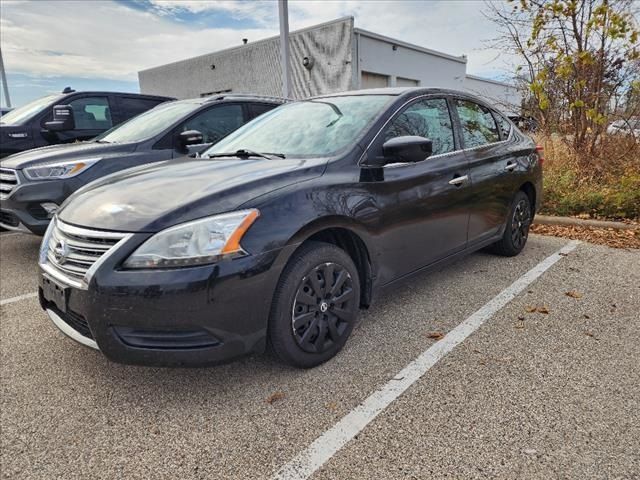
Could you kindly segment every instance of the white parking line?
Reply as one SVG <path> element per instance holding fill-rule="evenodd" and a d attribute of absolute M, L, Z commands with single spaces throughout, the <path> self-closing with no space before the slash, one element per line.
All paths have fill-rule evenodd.
<path fill-rule="evenodd" d="M 14 303 L 23 300 L 33 298 L 38 296 L 38 295 L 35 291 L 34 293 L 30 293 L 26 294 L 1 300 L 0 301 L 0 306 L 5 306 L 3 305 Z"/>
<path fill-rule="evenodd" d="M 281 480 L 306 479 L 310 476 L 367 426 L 379 414 L 419 379 L 442 358 L 470 335 L 564 256 L 575 249 L 580 241 L 571 241 L 558 251 L 542 261 L 515 281 L 451 331 L 441 340 L 434 344 L 409 364 L 384 386 L 372 394 L 331 428 L 325 432 L 303 451 L 276 473 L 273 478 Z"/>

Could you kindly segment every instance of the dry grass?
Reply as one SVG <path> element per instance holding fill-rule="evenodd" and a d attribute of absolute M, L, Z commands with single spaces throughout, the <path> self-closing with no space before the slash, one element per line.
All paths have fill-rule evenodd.
<path fill-rule="evenodd" d="M 574 216 L 614 219 L 640 219 L 640 145 L 631 137 L 607 137 L 599 145 L 598 154 L 591 157 L 576 154 L 572 149 L 569 142 L 558 136 L 552 135 L 536 137 L 537 142 L 544 146 L 544 200 L 541 213 L 553 215 Z"/>

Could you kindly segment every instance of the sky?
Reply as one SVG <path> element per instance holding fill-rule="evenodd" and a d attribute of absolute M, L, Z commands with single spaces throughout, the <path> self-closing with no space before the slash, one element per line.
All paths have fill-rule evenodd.
<path fill-rule="evenodd" d="M 138 92 L 137 71 L 241 44 L 243 37 L 253 41 L 277 35 L 279 31 L 277 1 L 270 0 L 0 0 L 0 42 L 13 106 L 19 106 L 33 99 L 69 86 L 77 90 L 99 89 Z M 345 16 L 354 16 L 356 27 L 457 56 L 464 54 L 468 56 L 467 73 L 497 79 L 509 78 L 514 69 L 508 58 L 488 45 L 495 34 L 495 26 L 482 14 L 486 4 L 481 0 L 390 0 L 289 0 L 289 24 L 292 31 Z M 3 95 L 0 103 L 4 106 L 6 102 Z"/>

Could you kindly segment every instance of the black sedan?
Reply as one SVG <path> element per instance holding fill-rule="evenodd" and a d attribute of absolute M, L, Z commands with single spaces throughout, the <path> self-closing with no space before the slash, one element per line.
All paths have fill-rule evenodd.
<path fill-rule="evenodd" d="M 270 347 L 284 362 L 300 367 L 313 367 L 331 358 L 345 345 L 361 308 L 367 308 L 380 290 L 486 246 L 501 255 L 515 256 L 524 248 L 533 216 L 542 196 L 542 158 L 536 145 L 499 112 L 474 97 L 451 90 L 417 89 L 383 89 L 336 94 L 284 105 L 245 125 L 205 152 L 202 158 L 179 160 L 130 170 L 90 184 L 71 198 L 58 213 L 41 244 L 39 301 L 55 324 L 69 336 L 119 362 L 149 365 L 200 365 L 216 363 Z"/>
<path fill-rule="evenodd" d="M 21 152 L 0 160 L 0 228 L 28 232 L 43 235 L 51 218 L 61 204 L 69 195 L 88 183 L 109 174 L 133 167 L 183 156 L 188 153 L 204 150 L 253 118 L 284 103 L 283 99 L 255 96 L 226 95 L 164 103 L 87 142 L 57 145 Z"/>

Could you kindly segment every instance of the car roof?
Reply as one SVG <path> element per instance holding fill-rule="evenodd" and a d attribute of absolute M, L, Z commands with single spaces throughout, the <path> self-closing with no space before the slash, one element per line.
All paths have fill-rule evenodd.
<path fill-rule="evenodd" d="M 130 92 L 104 91 L 73 91 L 65 93 L 63 92 L 57 95 L 68 96 L 80 94 L 87 95 L 118 95 L 135 97 L 155 99 L 168 100 L 174 100 L 175 97 L 162 96 L 158 95 L 146 94 Z"/>
<path fill-rule="evenodd" d="M 425 87 L 385 87 L 383 88 L 379 88 L 355 90 L 319 95 L 311 98 L 321 98 L 342 96 L 369 95 L 405 96 L 422 93 L 423 94 L 439 94 L 456 95 L 473 96 L 467 92 L 460 90 Z"/>
<path fill-rule="evenodd" d="M 445 95 L 453 95 L 470 99 L 485 106 L 495 109 L 482 98 L 465 91 L 459 90 L 439 88 L 419 87 L 388 87 L 384 88 L 380 88 L 356 90 L 333 93 L 312 97 L 306 100 L 347 96 L 356 96 L 379 95 L 395 96 L 399 98 L 408 98 L 420 95 L 436 94 Z"/>

